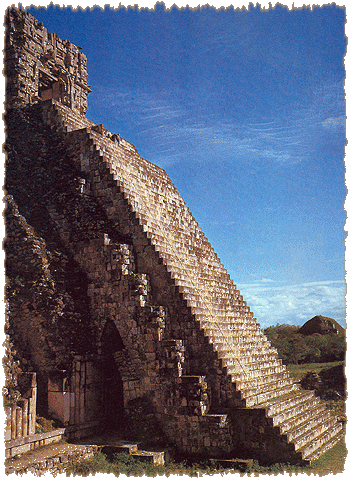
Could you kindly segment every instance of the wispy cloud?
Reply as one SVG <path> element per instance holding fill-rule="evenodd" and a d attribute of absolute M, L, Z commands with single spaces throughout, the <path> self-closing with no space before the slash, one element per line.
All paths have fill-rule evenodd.
<path fill-rule="evenodd" d="M 322 126 L 327 129 L 336 129 L 339 127 L 344 127 L 345 125 L 345 116 L 341 116 L 337 117 L 329 117 L 322 122 Z"/>
<path fill-rule="evenodd" d="M 250 283 L 245 283 L 238 285 L 242 295 L 249 305 L 260 323 L 264 327 L 279 323 L 302 325 L 309 319 L 318 314 L 333 317 L 340 323 L 344 325 L 345 315 L 345 281 L 329 281 L 311 282 L 289 285 L 285 283 L 275 282 L 270 279 L 262 279 L 262 280 Z"/>
<path fill-rule="evenodd" d="M 247 116 L 244 121 L 232 121 L 210 115 L 196 114 L 196 106 L 193 100 L 185 103 L 178 99 L 176 92 L 166 90 L 155 93 L 140 90 L 134 91 L 112 89 L 97 92 L 99 100 L 111 110 L 111 122 L 118 123 L 122 120 L 128 119 L 129 128 L 133 128 L 138 139 L 147 147 L 147 139 L 153 139 L 149 143 L 152 148 L 152 161 L 164 167 L 177 162 L 180 159 L 198 159 L 210 153 L 211 161 L 238 158 L 271 162 L 281 164 L 285 163 L 292 164 L 298 163 L 308 158 L 314 150 L 317 133 L 322 137 L 322 130 L 343 132 L 345 121 L 343 87 L 338 83 L 323 86 L 314 91 L 309 102 L 305 105 L 297 101 L 291 107 L 288 113 L 276 112 L 269 118 L 262 120 L 252 118 L 250 123 Z"/>

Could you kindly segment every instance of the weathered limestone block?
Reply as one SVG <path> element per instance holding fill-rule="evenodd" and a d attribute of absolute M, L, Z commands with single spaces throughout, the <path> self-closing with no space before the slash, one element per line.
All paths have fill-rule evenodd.
<path fill-rule="evenodd" d="M 76 46 L 67 41 L 63 41 L 54 34 L 49 33 L 32 15 L 11 7 L 7 10 L 6 23 L 7 27 L 6 36 L 6 71 L 13 80 L 7 88 L 7 102 L 10 106 L 20 99 L 28 103 L 36 102 L 39 98 L 44 99 L 56 99 L 78 112 L 85 113 L 87 109 L 87 95 L 91 91 L 87 83 L 86 57 Z"/>
<path fill-rule="evenodd" d="M 58 420 L 65 426 L 68 424 L 70 417 L 70 404 L 71 396 L 69 384 L 68 375 L 64 369 L 60 371 L 56 371 L 49 374 L 48 385 L 48 407 L 49 415 Z"/>

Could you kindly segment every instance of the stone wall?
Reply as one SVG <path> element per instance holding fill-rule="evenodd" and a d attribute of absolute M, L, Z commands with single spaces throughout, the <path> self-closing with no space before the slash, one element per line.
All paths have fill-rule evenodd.
<path fill-rule="evenodd" d="M 48 415 L 59 422 L 61 427 L 66 427 L 66 436 L 70 439 L 80 439 L 88 436 L 101 428 L 106 421 L 111 419 L 105 412 L 106 406 L 105 385 L 105 381 L 102 375 L 102 364 L 98 357 L 89 355 L 91 356 L 76 356 L 69 371 L 63 370 L 56 370 L 48 373 Z"/>
<path fill-rule="evenodd" d="M 46 28 L 31 15 L 18 9 L 9 8 L 6 15 L 6 34 L 5 55 L 6 63 L 5 74 L 7 79 L 6 90 L 7 106 L 20 101 L 27 103 L 35 103 L 39 97 L 44 100 L 50 98 L 58 100 L 72 109 L 82 113 L 87 111 L 87 94 L 91 91 L 87 83 L 86 57 L 79 48 L 67 40 L 62 40 L 54 33 L 49 33 Z"/>

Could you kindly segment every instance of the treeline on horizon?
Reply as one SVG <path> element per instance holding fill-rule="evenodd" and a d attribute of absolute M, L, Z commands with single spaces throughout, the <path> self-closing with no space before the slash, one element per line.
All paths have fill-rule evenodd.
<path fill-rule="evenodd" d="M 300 326 L 284 324 L 269 327 L 263 330 L 265 335 L 278 352 L 278 356 L 282 359 L 283 364 L 322 363 L 337 361 L 341 361 L 345 359 L 346 345 L 345 335 L 333 333 L 325 334 L 314 334 L 306 335 L 299 333 Z"/>

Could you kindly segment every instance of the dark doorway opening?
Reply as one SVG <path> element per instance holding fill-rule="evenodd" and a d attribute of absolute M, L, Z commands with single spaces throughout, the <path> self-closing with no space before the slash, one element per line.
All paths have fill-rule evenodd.
<path fill-rule="evenodd" d="M 125 348 L 120 334 L 113 321 L 107 320 L 102 333 L 101 341 L 102 383 L 103 385 L 102 390 L 103 402 L 102 421 L 105 431 L 118 431 L 122 432 L 124 428 L 124 408 L 123 385 L 122 379 L 114 355 Z"/>

